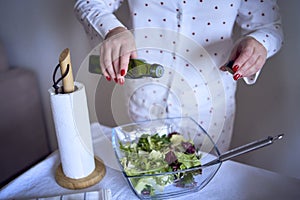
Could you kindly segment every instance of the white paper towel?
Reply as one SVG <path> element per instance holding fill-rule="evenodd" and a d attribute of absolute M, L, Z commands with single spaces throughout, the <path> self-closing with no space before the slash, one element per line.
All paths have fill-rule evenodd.
<path fill-rule="evenodd" d="M 84 85 L 78 82 L 74 82 L 76 89 L 74 92 L 66 94 L 55 94 L 55 90 L 53 88 L 49 89 L 52 111 L 60 155 L 63 171 L 66 176 L 70 178 L 77 179 L 86 177 L 94 171 L 95 167 L 94 155 L 91 136 L 90 124 L 87 103 L 85 89 Z"/>

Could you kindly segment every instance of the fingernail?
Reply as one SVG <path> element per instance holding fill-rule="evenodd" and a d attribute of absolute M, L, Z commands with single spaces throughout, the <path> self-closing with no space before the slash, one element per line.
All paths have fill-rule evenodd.
<path fill-rule="evenodd" d="M 239 67 L 240 66 L 237 65 L 233 66 L 232 70 L 235 72 L 237 72 L 239 68 Z"/>
<path fill-rule="evenodd" d="M 107 76 L 106 77 L 107 81 L 111 81 L 111 77 Z"/>
<path fill-rule="evenodd" d="M 121 76 L 124 76 L 125 74 L 125 70 L 123 68 L 121 71 Z"/>
<path fill-rule="evenodd" d="M 118 83 L 118 79 L 116 78 L 114 78 L 114 80 L 117 84 Z"/>
<path fill-rule="evenodd" d="M 237 74 L 233 76 L 234 81 L 235 80 L 239 80 L 237 79 L 241 78 L 241 75 L 239 74 Z"/>

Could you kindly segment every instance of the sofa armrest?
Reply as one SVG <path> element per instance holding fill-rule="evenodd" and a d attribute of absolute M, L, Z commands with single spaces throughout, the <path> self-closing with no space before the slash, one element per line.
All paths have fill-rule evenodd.
<path fill-rule="evenodd" d="M 1 115 L 0 125 L 0 186 L 2 186 L 14 177 L 42 159 L 50 153 L 50 150 L 48 142 L 45 122 L 40 98 L 39 89 L 36 77 L 33 72 L 25 69 L 12 69 L 0 74 L 0 92 L 1 96 L 0 107 L 0 117 Z"/>

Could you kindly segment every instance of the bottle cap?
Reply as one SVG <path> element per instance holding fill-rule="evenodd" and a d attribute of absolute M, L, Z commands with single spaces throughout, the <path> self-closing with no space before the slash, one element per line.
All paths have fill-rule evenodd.
<path fill-rule="evenodd" d="M 164 67 L 162 65 L 158 64 L 152 64 L 150 68 L 150 74 L 152 75 L 149 75 L 153 78 L 159 78 L 163 76 L 164 72 Z"/>

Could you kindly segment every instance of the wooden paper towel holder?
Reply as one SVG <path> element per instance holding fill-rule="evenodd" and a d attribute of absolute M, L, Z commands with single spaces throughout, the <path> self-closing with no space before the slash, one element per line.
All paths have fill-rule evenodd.
<path fill-rule="evenodd" d="M 95 168 L 93 172 L 89 175 L 86 177 L 85 177 L 78 179 L 69 178 L 63 173 L 62 164 L 60 163 L 56 170 L 55 177 L 56 182 L 61 186 L 68 189 L 72 189 L 74 190 L 79 189 L 83 189 L 94 185 L 101 181 L 106 173 L 106 169 L 104 163 L 103 165 L 103 161 L 96 157 L 95 158 Z"/>
<path fill-rule="evenodd" d="M 87 176 L 82 178 L 76 179 L 68 177 L 64 174 L 62 166 L 62 163 L 60 163 L 56 170 L 55 175 L 55 179 L 58 184 L 63 187 L 69 189 L 73 189 L 73 190 L 86 188 L 96 184 L 97 183 L 101 181 L 106 173 L 106 169 L 104 164 L 102 160 L 96 157 L 94 157 L 95 164 L 95 168 L 94 171 Z M 63 83 L 63 93 L 70 93 L 74 92 L 75 88 L 74 83 L 72 71 L 70 55 L 70 51 L 68 48 L 64 49 L 60 55 L 59 59 L 59 63 L 61 71 L 61 74 L 65 74 L 66 72 L 66 76 L 62 79 Z M 53 78 L 54 80 L 55 75 L 54 73 Z"/>

